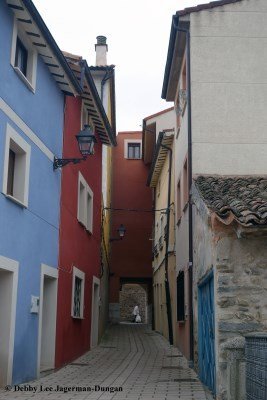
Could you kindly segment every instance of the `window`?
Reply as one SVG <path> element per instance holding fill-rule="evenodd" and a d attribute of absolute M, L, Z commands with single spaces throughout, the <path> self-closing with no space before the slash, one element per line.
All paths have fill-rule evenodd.
<path fill-rule="evenodd" d="M 185 311 L 184 292 L 184 271 L 180 272 L 177 278 L 177 321 L 184 321 L 185 319 Z"/>
<path fill-rule="evenodd" d="M 16 155 L 14 151 L 10 148 L 9 151 L 8 170 L 7 189 L 7 194 L 13 196 L 14 192 L 14 183 L 15 165 L 15 159 Z"/>
<path fill-rule="evenodd" d="M 82 319 L 83 318 L 84 310 L 84 281 L 85 275 L 82 271 L 75 267 L 73 269 L 73 276 L 72 297 L 72 303 L 71 314 L 73 318 L 78 318 Z"/>
<path fill-rule="evenodd" d="M 25 207 L 29 206 L 28 205 L 29 177 L 31 146 L 9 125 L 7 125 L 6 140 L 4 163 L 3 192 L 8 198 Z"/>
<path fill-rule="evenodd" d="M 128 159 L 141 159 L 142 149 L 142 141 L 137 139 L 134 139 L 130 140 L 124 140 L 124 157 Z"/>
<path fill-rule="evenodd" d="M 180 179 L 177 185 L 177 223 L 179 223 L 181 218 L 182 213 L 181 200 L 181 184 Z"/>
<path fill-rule="evenodd" d="M 188 181 L 188 163 L 187 158 L 184 164 L 183 171 L 183 210 L 188 203 L 189 198 Z"/>
<path fill-rule="evenodd" d="M 128 158 L 133 159 L 139 159 L 141 158 L 140 149 L 140 143 L 128 143 Z"/>
<path fill-rule="evenodd" d="M 28 56 L 28 52 L 26 48 L 23 44 L 21 40 L 17 37 L 16 49 L 15 58 L 15 67 L 19 68 L 20 71 L 26 76 L 27 76 L 27 68 Z"/>
<path fill-rule="evenodd" d="M 91 233 L 93 232 L 93 193 L 89 186 L 80 172 L 79 171 L 78 186 L 78 209 L 77 216 L 78 220 L 86 229 L 88 231 Z"/>
<path fill-rule="evenodd" d="M 24 31 L 17 21 L 15 20 L 13 31 L 12 45 L 11 52 L 11 64 L 19 77 L 26 85 L 31 91 L 35 92 L 36 80 L 37 58 L 37 54 L 36 50 L 32 44 Z"/>

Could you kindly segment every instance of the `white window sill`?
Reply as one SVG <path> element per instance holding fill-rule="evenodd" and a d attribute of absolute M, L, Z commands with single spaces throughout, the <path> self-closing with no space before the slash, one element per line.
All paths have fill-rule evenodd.
<path fill-rule="evenodd" d="M 73 320 L 74 319 L 83 320 L 86 318 L 82 317 L 74 316 L 72 315 Z"/>
<path fill-rule="evenodd" d="M 15 203 L 20 206 L 24 208 L 27 208 L 27 205 L 22 202 L 14 197 L 8 194 L 4 193 L 2 194 L 6 195 L 4 196 Z"/>
<path fill-rule="evenodd" d="M 18 67 L 14 66 L 13 67 L 16 73 L 22 81 L 28 88 L 31 92 L 35 93 L 35 89 Z"/>

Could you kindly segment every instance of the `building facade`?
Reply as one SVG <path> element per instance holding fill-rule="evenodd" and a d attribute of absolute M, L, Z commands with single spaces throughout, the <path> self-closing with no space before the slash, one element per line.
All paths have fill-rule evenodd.
<path fill-rule="evenodd" d="M 176 332 L 175 327 L 176 317 L 176 287 L 175 246 L 174 223 L 175 219 L 174 198 L 174 162 L 175 158 L 174 149 L 175 116 L 174 107 L 168 109 L 155 114 L 148 117 L 143 120 L 143 158 L 145 162 L 150 168 L 147 179 L 147 185 L 152 188 L 154 201 L 154 224 L 152 237 L 153 241 L 153 276 L 154 308 L 154 329 L 165 336 L 172 344 L 176 342 Z"/>
<path fill-rule="evenodd" d="M 59 49 L 32 2 L 24 0 L 15 2 L 2 1 L 0 7 L 1 33 L 0 37 L 1 61 L 0 118 L 0 141 L 1 165 L 0 184 L 2 189 L 0 199 L 0 216 L 2 228 L 0 242 L 0 328 L 1 332 L 0 349 L 0 386 L 28 381 L 37 377 L 43 364 L 54 365 L 58 270 L 57 272 L 61 173 L 53 170 L 54 156 L 61 157 L 64 120 L 64 100 L 65 94 L 75 95 L 80 92 L 80 87 Z"/>
<path fill-rule="evenodd" d="M 250 205 L 243 203 L 234 190 L 240 185 L 241 192 L 247 190 L 247 196 L 255 201 L 254 190 L 257 181 L 264 187 L 267 142 L 262 124 L 266 124 L 266 88 L 264 74 L 266 55 L 262 49 L 266 47 L 266 28 L 262 18 L 266 10 L 266 2 L 250 0 L 230 1 L 216 2 L 178 11 L 173 17 L 162 95 L 168 101 L 174 101 L 177 118 L 175 149 L 176 153 L 175 171 L 176 209 L 176 251 L 177 277 L 183 296 L 178 296 L 177 308 L 183 308 L 184 319 L 177 329 L 177 345 L 199 372 L 201 379 L 216 394 L 218 399 L 230 399 L 225 348 L 229 339 L 244 337 L 249 332 L 267 329 L 262 305 L 255 299 L 261 317 L 246 305 L 251 302 L 246 288 L 258 284 L 258 291 L 263 290 L 266 278 L 263 266 L 260 273 L 261 282 L 250 282 L 239 268 L 244 256 L 256 262 L 252 270 L 252 276 L 257 270 L 257 265 L 263 265 L 262 240 L 258 236 L 264 235 L 264 219 L 255 205 L 255 221 L 244 222 L 242 212 L 250 214 Z M 231 220 L 220 219 L 220 224 L 212 224 L 211 213 L 221 216 L 223 205 L 225 216 L 238 215 Z M 266 207 L 260 192 L 258 196 L 259 207 Z M 232 195 L 231 200 L 225 197 L 223 187 Z M 248 35 L 247 28 L 248 20 L 253 23 Z M 245 233 L 239 235 L 240 225 L 244 225 Z M 244 47 L 250 55 L 249 59 L 244 58 Z M 248 239 L 249 226 L 253 228 Z M 236 288 L 231 287 L 234 282 L 239 284 Z M 215 197 L 217 204 L 209 202 Z M 256 246 L 261 250 L 255 255 Z M 204 183 L 205 190 L 200 182 Z"/>
<path fill-rule="evenodd" d="M 65 110 L 65 123 L 63 153 L 63 158 L 80 157 L 76 139 L 76 135 L 87 125 L 91 127 L 95 134 L 97 141 L 94 146 L 94 154 L 78 164 L 68 164 L 62 171 L 61 212 L 60 223 L 58 304 L 56 362 L 56 366 L 59 367 L 73 360 L 98 344 L 99 332 L 100 287 L 101 265 L 101 245 L 102 227 L 101 223 L 102 193 L 102 155 L 104 146 L 112 146 L 116 143 L 115 134 L 110 125 L 86 61 L 80 57 L 68 53 L 64 53 L 67 60 L 73 72 L 80 81 L 83 75 L 83 91 L 80 97 L 66 99 Z"/>
<path fill-rule="evenodd" d="M 151 256 L 151 233 L 153 217 L 152 212 L 152 198 L 151 189 L 146 186 L 146 182 L 148 170 L 141 157 L 142 151 L 142 132 L 120 132 L 117 137 L 118 144 L 113 153 L 112 198 L 110 213 L 112 221 L 111 236 L 111 259 L 109 275 L 110 280 L 109 303 L 109 316 L 111 321 L 116 322 L 120 321 L 121 317 L 120 312 L 125 294 L 126 290 L 133 291 L 132 285 L 139 289 L 140 286 L 145 299 L 144 314 L 140 316 L 144 322 L 151 322 L 152 316 L 152 279 Z M 128 308 L 129 312 L 128 318 L 124 314 L 123 319 L 131 320 L 132 316 L 131 312 L 134 308 L 137 297 L 133 296 L 127 296 L 131 303 Z M 117 231 L 122 223 L 126 229 L 126 233 L 121 241 Z"/>

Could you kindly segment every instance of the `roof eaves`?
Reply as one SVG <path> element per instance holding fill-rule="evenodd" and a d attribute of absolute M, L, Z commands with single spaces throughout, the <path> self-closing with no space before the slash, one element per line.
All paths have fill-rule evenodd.
<path fill-rule="evenodd" d="M 156 186 L 157 177 L 155 176 L 160 174 L 163 163 L 164 164 L 168 151 L 166 148 L 163 148 L 162 144 L 166 145 L 170 145 L 169 140 L 173 140 L 174 135 L 173 133 L 162 131 L 164 132 L 160 132 L 158 138 L 154 155 L 147 181 L 147 186 L 154 187 Z M 158 165 L 159 169 L 157 171 L 155 170 Z M 173 130 L 170 131 L 173 132 Z"/>
<path fill-rule="evenodd" d="M 94 81 L 90 72 L 90 69 L 86 61 L 87 60 L 82 60 L 82 62 L 85 68 L 85 75 L 91 90 L 97 106 L 101 115 L 106 130 L 109 138 L 110 140 L 111 145 L 116 146 L 117 144 L 116 139 L 115 132 L 112 128 L 107 117 L 105 110 L 101 101 L 98 94 Z"/>
<path fill-rule="evenodd" d="M 171 67 L 173 55 L 175 44 L 176 34 L 176 30 L 174 26 L 174 21 L 176 18 L 176 22 L 177 26 L 179 22 L 179 17 L 175 15 L 172 16 L 172 21 L 170 34 L 168 50 L 164 76 L 162 91 L 161 98 L 166 100 L 169 80 L 169 78 Z"/>
<path fill-rule="evenodd" d="M 82 94 L 82 89 L 79 84 L 76 78 L 68 64 L 64 56 L 46 25 L 38 11 L 35 6 L 31 0 L 21 0 L 24 5 L 27 9 L 36 24 L 43 35 L 48 44 L 51 48 L 52 51 L 55 55 L 66 74 L 70 80 L 74 88 L 78 94 Z"/>

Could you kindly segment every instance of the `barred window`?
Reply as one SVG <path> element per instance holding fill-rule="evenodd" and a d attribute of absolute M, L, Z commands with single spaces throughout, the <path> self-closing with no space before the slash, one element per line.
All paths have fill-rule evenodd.
<path fill-rule="evenodd" d="M 84 285 L 85 273 L 75 267 L 73 269 L 73 278 L 72 299 L 72 305 L 71 314 L 73 318 L 83 318 L 84 300 Z"/>

